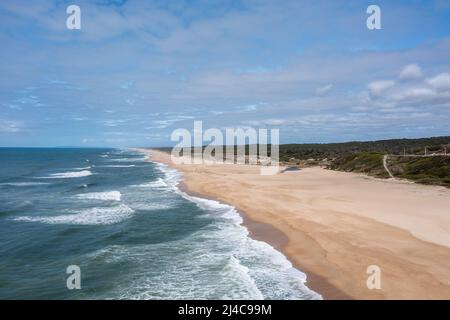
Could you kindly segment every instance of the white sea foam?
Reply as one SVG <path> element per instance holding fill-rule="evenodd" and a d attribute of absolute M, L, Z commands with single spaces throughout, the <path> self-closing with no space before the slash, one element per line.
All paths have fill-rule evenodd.
<path fill-rule="evenodd" d="M 241 225 L 243 221 L 242 217 L 239 214 L 235 209 L 235 208 L 229 205 L 218 202 L 218 201 L 191 196 L 184 192 L 180 191 L 180 194 L 186 199 L 198 205 L 201 209 L 206 210 L 221 211 L 221 217 L 232 221 L 234 224 Z"/>
<path fill-rule="evenodd" d="M 134 212 L 134 210 L 123 204 L 111 207 L 100 207 L 87 209 L 77 213 L 54 216 L 23 216 L 14 218 L 15 221 L 36 222 L 51 224 L 65 224 L 88 225 L 106 225 L 120 222 L 131 217 Z"/>
<path fill-rule="evenodd" d="M 45 177 L 39 177 L 42 178 L 49 178 L 47 179 L 55 178 L 53 179 L 62 178 L 75 178 L 84 177 L 92 175 L 92 172 L 88 170 L 84 170 L 80 171 L 76 171 L 59 173 L 50 174 L 49 176 Z"/>
<path fill-rule="evenodd" d="M 164 188 L 168 187 L 167 183 L 161 178 L 158 178 L 157 180 L 140 184 L 138 185 L 134 185 L 135 187 L 152 188 Z"/>
<path fill-rule="evenodd" d="M 141 162 L 149 159 L 148 158 L 147 156 L 143 156 L 145 157 L 133 158 L 122 158 L 110 159 L 110 161 L 117 162 Z"/>
<path fill-rule="evenodd" d="M 97 200 L 116 201 L 120 201 L 121 199 L 121 193 L 118 191 L 109 191 L 105 192 L 99 192 L 85 193 L 76 195 L 77 199 L 88 200 Z"/>
<path fill-rule="evenodd" d="M 199 230 L 178 240 L 133 246 L 110 246 L 95 253 L 95 261 L 102 259 L 105 263 L 132 262 L 139 266 L 132 275 L 127 276 L 105 298 L 145 299 L 318 299 L 322 297 L 305 286 L 306 275 L 293 267 L 286 257 L 267 243 L 250 238 L 247 228 L 242 225 L 243 220 L 234 207 L 212 200 L 191 196 L 178 189 L 181 174 L 177 171 L 157 162 L 156 167 L 163 175 L 163 177 L 138 186 L 153 188 L 150 201 L 148 199 L 148 192 L 143 188 L 141 192 L 134 189 L 132 208 L 145 210 L 162 209 L 161 205 L 169 204 L 177 207 L 180 203 L 177 194 L 194 203 L 201 209 L 202 214 L 199 218 L 206 218 L 211 221 Z M 173 192 L 160 192 L 160 190 L 168 190 Z"/>
<path fill-rule="evenodd" d="M 175 187 L 175 191 L 207 212 L 211 213 L 212 217 L 219 219 L 216 225 L 218 229 L 213 232 L 201 234 L 202 241 L 221 241 L 226 238 L 229 243 L 229 250 L 234 253 L 228 264 L 227 279 L 232 274 L 238 274 L 240 279 L 248 285 L 246 292 L 251 295 L 249 299 L 259 299 L 263 298 L 276 299 L 322 299 L 321 295 L 306 287 L 306 275 L 293 267 L 290 261 L 280 252 L 265 242 L 255 240 L 249 237 L 248 229 L 242 225 L 243 220 L 241 216 L 232 206 L 213 200 L 191 196 L 177 188 L 181 175 L 177 170 L 169 168 L 166 164 L 157 163 L 157 168 L 165 174 L 164 181 Z M 231 292 L 220 298 L 229 299 L 241 297 L 239 292 Z"/>
<path fill-rule="evenodd" d="M 255 240 L 249 237 L 248 229 L 241 224 L 243 220 L 234 207 L 223 204 L 213 200 L 208 200 L 187 196 L 193 201 L 202 208 L 210 212 L 211 216 L 216 218 L 216 229 L 209 233 L 202 234 L 203 241 L 210 242 L 217 242 L 217 239 L 228 239 L 226 244 L 221 243 L 222 250 L 229 250 L 237 261 L 231 261 L 230 270 L 228 273 L 233 272 L 240 272 L 242 281 L 253 282 L 260 292 L 263 298 L 272 299 L 321 299 L 321 296 L 307 288 L 305 284 L 306 280 L 306 275 L 293 267 L 290 261 L 280 252 L 265 242 Z M 259 299 L 261 297 L 254 296 L 252 297 Z M 225 298 L 234 298 L 228 296 Z"/>
<path fill-rule="evenodd" d="M 175 204 L 161 203 L 153 203 L 137 202 L 133 202 L 133 203 L 129 205 L 134 209 L 139 210 L 151 211 L 156 210 L 165 210 L 175 208 L 176 206 Z"/>
<path fill-rule="evenodd" d="M 118 168 L 124 168 L 135 167 L 135 165 L 103 165 L 105 166 L 101 166 L 103 167 Z"/>
<path fill-rule="evenodd" d="M 158 178 L 157 180 L 143 183 L 139 185 L 135 185 L 138 187 L 157 188 L 162 188 L 169 189 L 174 191 L 178 191 L 178 186 L 181 176 L 181 174 L 175 169 L 173 169 L 164 164 L 158 162 L 154 162 L 157 170 L 161 172 L 165 176 L 162 178 Z"/>
<path fill-rule="evenodd" d="M 38 182 L 12 182 L 8 183 L 0 183 L 0 185 L 13 186 L 20 187 L 37 186 L 43 185 L 47 185 L 50 183 Z"/>
<path fill-rule="evenodd" d="M 164 164 L 156 162 L 156 167 L 160 172 L 164 174 L 164 178 L 163 180 L 166 184 L 169 187 L 174 190 L 178 190 L 178 185 L 181 178 L 181 174 L 175 169 L 173 169 Z"/>

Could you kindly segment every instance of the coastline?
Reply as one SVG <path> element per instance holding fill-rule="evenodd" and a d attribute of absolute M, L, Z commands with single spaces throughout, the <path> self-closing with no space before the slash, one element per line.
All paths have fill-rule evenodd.
<path fill-rule="evenodd" d="M 243 217 L 245 226 L 249 231 L 252 238 L 266 242 L 284 254 L 295 267 L 307 275 L 306 285 L 312 290 L 322 295 L 324 299 L 418 299 L 422 298 L 443 299 L 450 298 L 450 276 L 446 274 L 450 264 L 449 238 L 443 237 L 450 227 L 449 221 L 443 220 L 439 212 L 432 212 L 436 219 L 442 219 L 435 223 L 426 217 L 414 217 L 426 223 L 418 228 L 409 228 L 409 224 L 418 222 L 411 219 L 405 222 L 401 215 L 390 218 L 390 213 L 371 216 L 372 212 L 355 212 L 355 205 L 343 199 L 334 199 L 329 211 L 315 209 L 325 207 L 322 203 L 331 200 L 326 197 L 319 202 L 307 192 L 315 191 L 310 185 L 294 184 L 303 194 L 297 198 L 292 196 L 291 190 L 279 189 L 286 187 L 280 183 L 293 183 L 298 180 L 291 173 L 279 175 L 275 178 L 256 178 L 255 174 L 257 169 L 255 166 L 229 165 L 224 166 L 174 165 L 170 160 L 170 155 L 159 151 L 144 149 L 140 150 L 152 154 L 152 159 L 178 169 L 182 172 L 184 178 L 181 187 L 190 194 L 212 199 L 234 206 Z M 305 170 L 302 177 L 325 175 L 319 178 L 348 179 L 352 182 L 367 184 L 371 187 L 398 188 L 397 184 L 386 185 L 385 181 L 375 181 L 350 174 Z M 366 265 L 380 264 L 383 271 L 383 290 L 368 290 L 366 286 Z M 436 193 L 445 192 L 443 199 L 448 199 L 446 192 L 439 189 L 425 188 L 425 192 L 436 199 Z M 239 193 L 242 188 L 256 190 L 251 198 Z M 278 199 L 271 200 L 275 193 L 266 187 L 271 186 L 283 191 L 275 194 Z M 421 192 L 423 186 L 418 187 L 414 185 L 412 191 L 408 189 L 406 195 L 411 196 L 408 192 Z M 228 184 L 215 184 L 226 176 Z M 433 231 L 440 223 L 444 228 L 437 233 Z M 409 183 L 399 188 L 411 188 Z M 253 179 L 257 182 L 246 183 Z"/>
<path fill-rule="evenodd" d="M 271 224 L 257 221 L 258 220 L 252 219 L 244 210 L 238 210 L 239 215 L 241 216 L 243 220 L 242 225 L 248 230 L 249 235 L 252 239 L 264 242 L 268 244 L 285 255 L 288 260 L 292 263 L 293 267 L 305 274 L 307 278 L 305 284 L 309 289 L 321 295 L 323 299 L 342 300 L 348 300 L 352 299 L 351 297 L 328 282 L 325 278 L 318 275 L 312 271 L 306 270 L 303 266 L 298 264 L 296 261 L 292 261 L 285 251 L 284 248 L 287 244 L 289 240 L 286 234 L 281 231 Z M 226 202 L 216 197 L 207 195 L 190 189 L 189 188 L 182 178 L 177 187 L 182 191 L 192 196 L 218 201 L 230 205 L 234 207 L 234 205 Z M 173 163 L 164 158 L 164 153 L 149 149 L 135 149 L 147 154 L 155 161 L 174 167 Z M 155 154 L 160 156 L 155 158 Z"/>
<path fill-rule="evenodd" d="M 264 242 L 268 244 L 278 251 L 284 254 L 288 260 L 292 263 L 293 267 L 305 274 L 307 277 L 305 284 L 309 289 L 321 295 L 323 299 L 344 300 L 350 300 L 352 298 L 344 293 L 344 292 L 333 286 L 324 278 L 311 271 L 306 270 L 300 265 L 294 261 L 291 260 L 284 250 L 289 241 L 288 236 L 273 225 L 268 223 L 260 222 L 251 218 L 245 211 L 238 210 L 239 215 L 241 216 L 243 220 L 242 225 L 248 230 L 249 235 L 252 239 Z M 189 189 L 182 178 L 178 186 L 180 190 L 192 196 L 213 200 L 233 206 L 233 204 L 224 202 L 216 197 L 209 196 Z M 169 165 L 169 164 L 165 162 L 163 163 Z"/>
<path fill-rule="evenodd" d="M 283 255 L 284 259 L 290 263 L 291 267 L 302 274 L 302 282 L 304 281 L 304 285 L 313 295 L 317 295 L 322 299 L 324 298 L 322 294 L 313 289 L 309 286 L 310 276 L 308 275 L 290 260 L 283 251 L 283 247 L 288 243 L 288 237 L 271 224 L 259 222 L 250 218 L 245 212 L 235 211 L 242 220 L 239 224 L 247 230 L 249 239 L 263 242 L 268 245 L 274 250 Z M 179 191 L 191 197 L 206 200 L 214 201 L 228 206 L 233 209 L 237 209 L 231 204 L 221 200 L 216 197 L 206 195 L 189 189 L 181 176 L 176 187 Z M 313 274 L 314 282 L 320 284 L 321 289 L 326 288 L 338 296 L 344 299 L 350 299 L 344 293 L 333 287 L 324 279 Z M 139 148 L 134 148 L 134 150 L 144 153 L 149 157 L 149 161 L 159 164 L 167 165 L 169 167 L 174 168 L 174 166 L 164 159 L 155 159 L 151 156 L 155 154 L 147 152 L 150 150 Z M 303 281 L 303 276 L 307 278 L 304 280 Z"/>

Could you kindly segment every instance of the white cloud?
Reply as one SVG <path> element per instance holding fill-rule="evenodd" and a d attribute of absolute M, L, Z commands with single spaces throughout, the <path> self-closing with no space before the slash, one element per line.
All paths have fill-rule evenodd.
<path fill-rule="evenodd" d="M 433 87 L 435 89 L 439 91 L 450 91 L 450 73 L 442 73 L 432 78 L 428 79 L 427 78 L 427 83 Z"/>
<path fill-rule="evenodd" d="M 327 84 L 327 85 L 320 87 L 319 86 L 316 90 L 316 95 L 322 96 L 326 94 L 333 88 L 333 84 Z"/>
<path fill-rule="evenodd" d="M 12 121 L 0 119 L 0 133 L 16 133 L 22 131 L 22 125 L 21 123 L 16 121 Z"/>
<path fill-rule="evenodd" d="M 264 124 L 276 126 L 274 125 L 281 125 L 285 123 L 287 121 L 283 119 L 268 119 L 264 121 Z"/>
<path fill-rule="evenodd" d="M 125 99 L 125 101 L 128 105 L 133 106 L 135 104 L 135 100 L 133 99 Z"/>
<path fill-rule="evenodd" d="M 372 96 L 377 97 L 381 95 L 383 93 L 388 89 L 393 87 L 395 84 L 396 83 L 392 80 L 379 80 L 381 81 L 376 81 L 369 83 L 367 87 L 368 87 L 369 91 Z"/>
<path fill-rule="evenodd" d="M 123 82 L 120 86 L 121 89 L 129 89 L 133 86 L 133 82 L 131 81 L 125 81 L 127 82 Z"/>
<path fill-rule="evenodd" d="M 430 78 L 416 82 L 396 82 L 392 80 L 386 80 L 369 83 L 368 87 L 369 93 L 369 97 L 377 99 L 370 99 L 361 102 L 360 110 L 365 110 L 376 109 L 382 112 L 386 111 L 393 112 L 402 112 L 409 113 L 415 111 L 421 111 L 424 109 L 435 108 L 450 107 L 450 73 L 442 73 Z"/>
<path fill-rule="evenodd" d="M 252 126 L 260 126 L 264 125 L 269 126 L 274 126 L 286 124 L 287 120 L 281 119 L 264 119 L 262 120 L 258 120 L 242 121 L 243 124 L 246 124 Z"/>
<path fill-rule="evenodd" d="M 40 5 L 24 0 L 18 5 L 15 1 L 2 4 L 1 20 L 10 27 L 10 37 L 6 32 L 0 34 L 5 53 L 0 68 L 3 72 L 0 98 L 12 106 L 6 109 L 23 108 L 20 119 L 15 111 L 6 110 L 3 117 L 26 121 L 31 118 L 35 132 L 57 132 L 62 129 L 60 120 L 67 117 L 68 106 L 64 101 L 76 101 L 74 116 L 80 114 L 92 120 L 84 124 L 74 124 L 81 133 L 101 122 L 105 129 L 120 129 L 132 136 L 138 136 L 133 130 L 138 127 L 155 129 L 164 133 L 178 121 L 163 111 L 186 113 L 186 107 L 197 106 L 202 109 L 191 114 L 214 123 L 216 127 L 254 120 L 252 124 L 261 126 L 282 125 L 287 130 L 312 128 L 312 135 L 322 135 L 324 128 L 334 128 L 335 121 L 347 130 L 353 118 L 362 129 L 360 134 L 366 137 L 368 130 L 363 126 L 371 120 L 374 127 L 385 128 L 388 120 L 376 122 L 381 113 L 400 114 L 399 119 L 417 111 L 428 110 L 435 118 L 430 123 L 438 127 L 445 122 L 450 102 L 442 76 L 425 80 L 421 68 L 427 77 L 450 70 L 450 38 L 431 44 L 427 41 L 408 49 L 390 49 L 395 41 L 404 39 L 406 29 L 417 21 L 404 17 L 407 7 L 403 6 L 397 28 L 403 28 L 378 41 L 368 41 L 364 28 L 356 32 L 350 26 L 354 24 L 354 12 L 337 11 L 339 5 L 320 0 L 311 7 L 300 1 L 286 1 L 281 7 L 278 3 L 261 1 L 253 7 L 254 0 L 249 2 L 249 10 L 235 10 L 221 1 L 212 8 L 178 5 L 184 7 L 173 11 L 152 2 L 127 2 L 122 6 L 103 6 L 83 5 L 83 12 L 88 13 L 81 33 L 67 32 L 64 26 L 65 5 L 62 1 L 55 7 L 50 1 Z M 330 24 L 343 29 L 335 30 L 338 42 L 318 44 L 315 40 L 299 47 L 296 34 L 287 30 L 299 30 L 310 39 L 323 39 L 328 33 Z M 39 41 L 22 42 L 17 36 L 31 24 L 38 29 Z M 36 95 L 28 96 L 32 92 L 11 93 L 30 84 L 37 86 Z M 82 92 L 59 91 L 76 87 L 90 88 Z M 45 66 L 52 66 L 52 78 L 38 77 L 49 71 Z M 28 106 L 39 106 L 39 99 L 47 104 L 40 111 Z M 346 50 L 357 45 L 363 49 L 350 53 Z M 416 123 L 398 121 L 415 129 Z M 136 118 L 131 121 L 120 121 L 123 116 Z M 375 79 L 389 79 L 368 84 Z M 254 101 L 265 101 L 262 107 Z M 216 6 L 223 6 L 223 10 L 217 11 Z M 41 119 L 48 114 L 50 121 Z M 9 131 L 14 130 L 14 126 L 7 126 Z M 51 135 L 41 135 L 44 140 Z M 151 113 L 158 110 L 162 115 Z"/>
<path fill-rule="evenodd" d="M 110 127 L 115 127 L 123 124 L 127 122 L 129 120 L 125 119 L 109 119 L 111 120 L 106 120 L 102 121 L 103 125 Z"/>
<path fill-rule="evenodd" d="M 402 80 L 413 80 L 420 79 L 422 76 L 422 71 L 420 67 L 416 64 L 410 64 L 406 66 L 405 66 L 401 72 L 400 73 L 399 78 Z"/>
<path fill-rule="evenodd" d="M 437 93 L 429 88 L 420 87 L 416 87 L 418 88 L 409 88 L 404 90 L 397 94 L 393 95 L 393 99 L 396 100 L 400 101 L 411 100 L 415 100 L 420 99 L 418 100 L 426 99 L 430 98 L 436 95 L 436 94 Z"/>
<path fill-rule="evenodd" d="M 14 110 L 22 110 L 22 107 L 16 104 L 10 103 L 2 103 L 1 105 L 7 108 Z"/>
<path fill-rule="evenodd" d="M 190 120 L 194 118 L 193 116 L 176 115 L 165 119 L 151 121 L 151 126 L 147 126 L 146 129 L 163 129 L 171 126 L 178 122 L 184 121 L 186 120 Z"/>
<path fill-rule="evenodd" d="M 257 110 L 258 106 L 257 104 L 250 104 L 252 105 L 248 105 L 240 107 L 241 110 L 245 112 L 248 112 Z"/>

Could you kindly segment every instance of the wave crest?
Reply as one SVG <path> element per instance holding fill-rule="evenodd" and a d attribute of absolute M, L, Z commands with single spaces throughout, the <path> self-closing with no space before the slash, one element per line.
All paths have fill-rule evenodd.
<path fill-rule="evenodd" d="M 48 179 L 55 178 L 53 179 L 62 178 L 75 178 L 84 177 L 92 175 L 92 172 L 88 170 L 81 170 L 83 171 L 79 171 L 67 172 L 50 174 L 49 176 L 45 177 L 40 177 L 43 178 L 50 178 Z"/>
<path fill-rule="evenodd" d="M 118 191 L 107 191 L 105 192 L 99 192 L 85 193 L 76 195 L 77 199 L 88 200 L 93 200 L 120 201 L 121 199 L 122 194 Z"/>
<path fill-rule="evenodd" d="M 49 224 L 64 224 L 87 225 L 106 225 L 118 223 L 131 217 L 134 212 L 134 210 L 123 204 L 112 207 L 100 207 L 87 209 L 75 214 L 68 214 L 56 216 L 23 216 L 14 218 L 15 221 L 33 222 L 37 222 Z"/>

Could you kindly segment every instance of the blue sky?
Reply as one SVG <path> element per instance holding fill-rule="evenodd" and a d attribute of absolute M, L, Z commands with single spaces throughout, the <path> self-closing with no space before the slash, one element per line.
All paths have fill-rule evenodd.
<path fill-rule="evenodd" d="M 299 0 L 271 1 L 180 0 L 176 1 L 41 1 L 1 1 L 0 8 L 0 146 L 171 146 L 170 135 L 175 128 L 193 129 L 193 120 L 202 120 L 205 128 L 245 127 L 264 128 L 280 128 L 280 142 L 330 142 L 450 135 L 450 0 L 424 1 L 303 1 Z M 369 4 L 379 4 L 382 15 L 382 29 L 370 31 L 366 27 L 366 9 Z M 66 25 L 66 7 L 71 4 L 80 5 L 82 17 L 82 30 L 67 30 Z"/>

